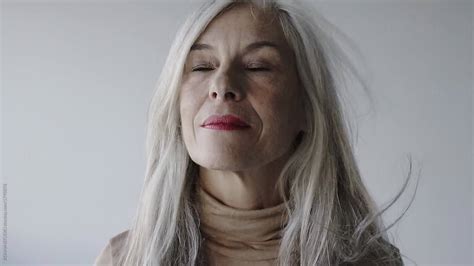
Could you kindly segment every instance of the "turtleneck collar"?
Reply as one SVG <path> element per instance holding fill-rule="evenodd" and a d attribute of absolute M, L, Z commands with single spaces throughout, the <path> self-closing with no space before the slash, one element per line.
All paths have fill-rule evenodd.
<path fill-rule="evenodd" d="M 228 258 L 251 261 L 260 261 L 269 260 L 277 258 L 281 237 L 281 229 L 287 224 L 287 212 L 284 203 L 268 208 L 253 210 L 243 210 L 228 206 L 224 204 L 204 190 L 201 186 L 197 185 L 198 207 L 200 218 L 200 228 L 204 238 L 206 247 L 212 252 Z"/>

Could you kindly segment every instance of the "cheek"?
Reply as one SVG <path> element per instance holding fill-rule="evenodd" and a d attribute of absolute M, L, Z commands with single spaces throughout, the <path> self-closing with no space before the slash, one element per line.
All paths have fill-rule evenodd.
<path fill-rule="evenodd" d="M 291 127 L 292 119 L 294 114 L 293 113 L 289 99 L 284 97 L 274 97 L 268 103 L 266 107 L 266 115 L 268 119 L 268 123 L 273 127 L 273 130 L 278 130 L 287 132 L 287 128 Z"/>
<path fill-rule="evenodd" d="M 193 94 L 193 92 L 189 88 L 183 87 L 183 88 L 180 94 L 180 115 L 183 133 L 186 134 L 190 134 L 193 130 L 194 124 L 194 119 L 198 111 L 199 105 L 198 106 L 197 96 Z"/>
<path fill-rule="evenodd" d="M 283 88 L 273 88 L 273 90 L 265 90 L 267 93 L 260 95 L 254 99 L 254 106 L 262 121 L 262 135 L 271 136 L 271 138 L 291 138 L 299 130 L 301 118 L 301 112 L 298 111 L 302 102 L 296 97 L 300 97 L 295 93 L 288 93 L 287 87 Z"/>

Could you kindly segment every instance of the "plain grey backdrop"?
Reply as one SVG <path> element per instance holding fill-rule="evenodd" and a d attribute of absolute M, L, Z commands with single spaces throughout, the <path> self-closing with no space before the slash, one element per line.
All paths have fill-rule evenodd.
<path fill-rule="evenodd" d="M 2 256 L 6 250 L 10 264 L 91 264 L 110 238 L 129 227 L 135 210 L 144 174 L 144 145 L 146 113 L 152 90 L 177 29 L 196 3 L 163 1 L 156 2 L 72 1 L 10 1 L 2 2 L 1 23 L 2 146 L 1 175 L 3 181 L 2 226 Z M 383 217 L 388 225 L 408 206 L 414 192 L 416 177 L 421 176 L 415 200 L 402 220 L 389 231 L 394 244 L 401 249 L 406 265 L 473 265 L 472 127 L 473 53 L 473 1 L 349 1 L 315 2 L 322 14 L 350 37 L 359 48 L 365 59 L 366 72 L 374 102 L 372 106 L 360 89 L 354 89 L 351 103 L 357 111 L 351 119 L 358 126 L 355 151 L 364 180 L 379 205 L 384 206 L 401 188 L 409 169 L 407 157 L 411 155 L 414 160 L 412 181 L 400 199 Z"/>

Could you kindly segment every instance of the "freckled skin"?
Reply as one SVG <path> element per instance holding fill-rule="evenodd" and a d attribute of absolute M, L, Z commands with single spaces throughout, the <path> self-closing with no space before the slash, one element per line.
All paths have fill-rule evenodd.
<path fill-rule="evenodd" d="M 270 17 L 260 13 L 254 8 L 256 18 L 252 16 L 249 5 L 239 5 L 225 12 L 213 20 L 195 43 L 212 45 L 212 49 L 191 50 L 186 61 L 180 91 L 180 111 L 183 138 L 191 159 L 200 166 L 199 174 L 201 186 L 229 206 L 246 209 L 260 208 L 274 205 L 281 200 L 274 192 L 273 188 L 279 173 L 290 155 L 293 143 L 298 133 L 304 129 L 302 90 L 299 84 L 292 52 L 285 39 L 281 29 L 276 21 L 270 22 Z M 200 127 L 207 117 L 214 114 L 222 115 L 231 113 L 239 116 L 252 127 L 245 130 L 222 131 Z M 258 41 L 268 41 L 276 44 L 277 48 L 266 46 L 246 51 L 248 45 Z"/>

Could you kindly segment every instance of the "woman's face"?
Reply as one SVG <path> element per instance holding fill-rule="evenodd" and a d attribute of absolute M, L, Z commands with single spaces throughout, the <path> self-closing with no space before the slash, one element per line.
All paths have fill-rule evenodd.
<path fill-rule="evenodd" d="M 218 16 L 211 22 L 192 47 L 187 58 L 180 88 L 180 112 L 183 138 L 190 157 L 197 164 L 208 169 L 238 171 L 263 166 L 281 157 L 289 152 L 298 133 L 303 129 L 303 103 L 292 53 L 276 20 L 271 22 L 269 16 L 264 16 L 254 9 L 254 15 L 258 16 L 253 18 L 249 5 L 239 5 Z M 246 122 L 247 127 L 217 126 L 201 126 L 212 115 L 222 116 L 231 114 Z"/>

